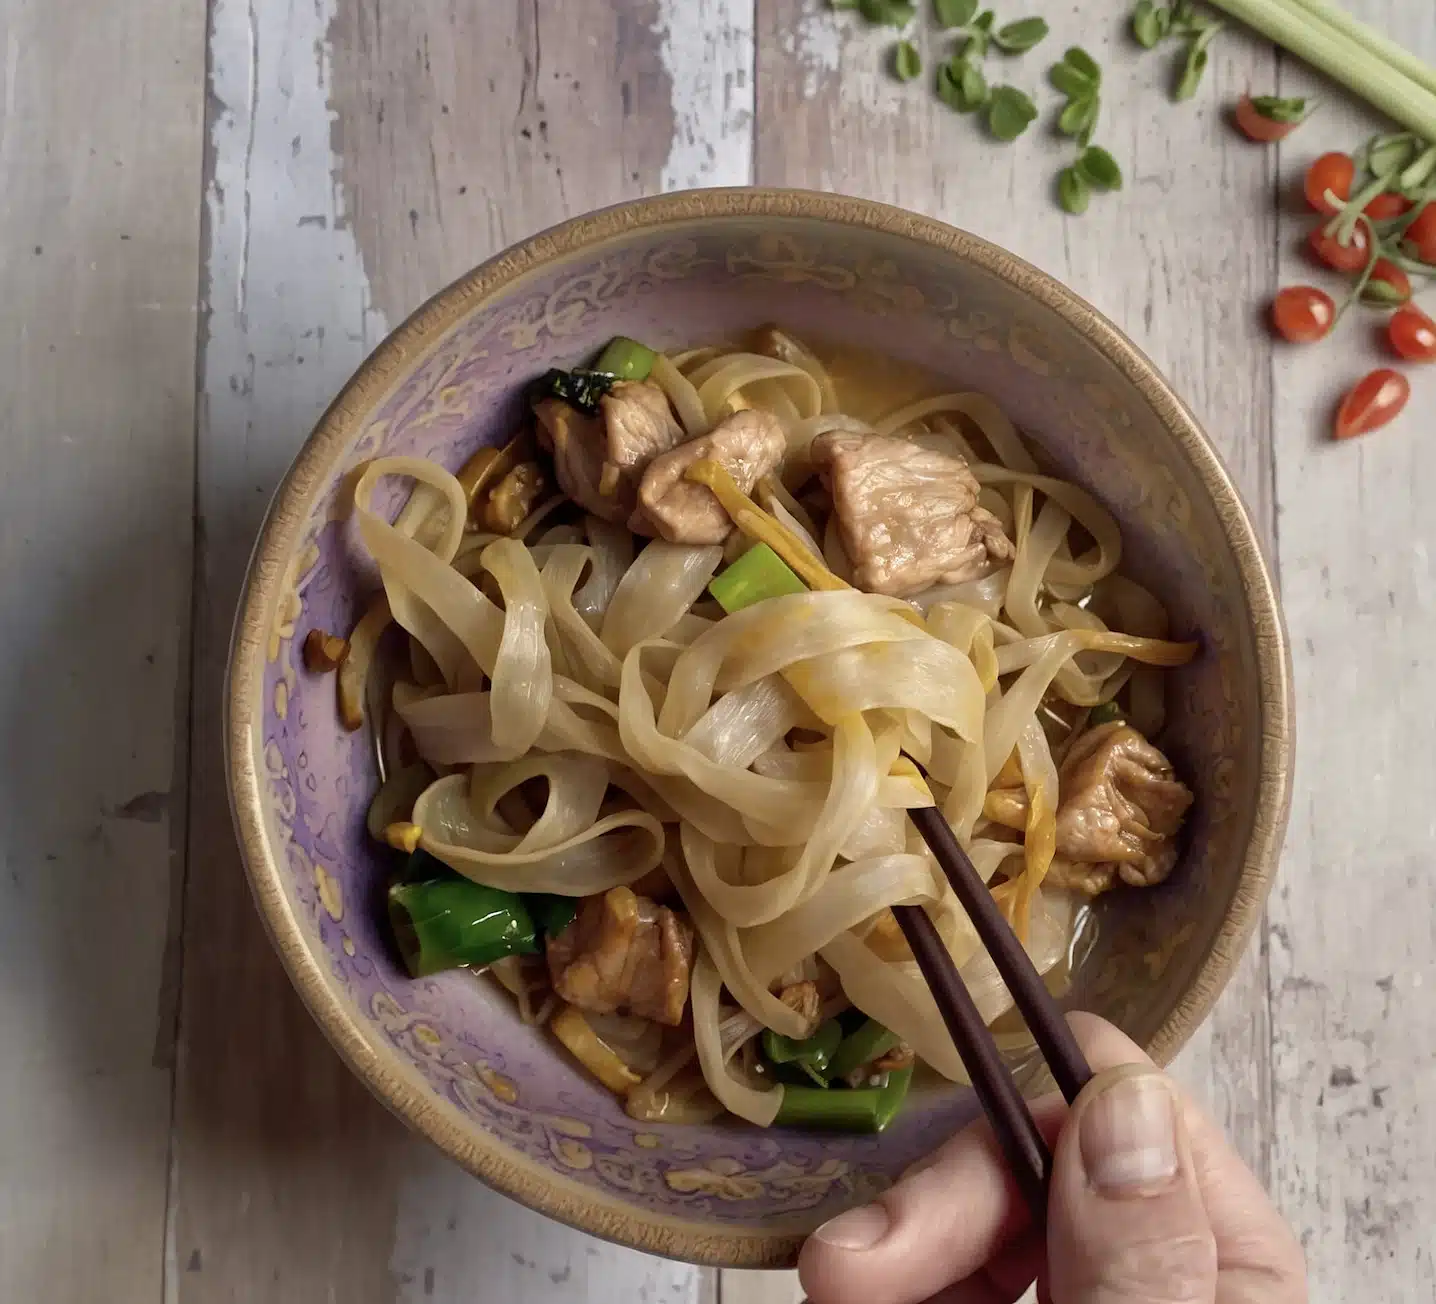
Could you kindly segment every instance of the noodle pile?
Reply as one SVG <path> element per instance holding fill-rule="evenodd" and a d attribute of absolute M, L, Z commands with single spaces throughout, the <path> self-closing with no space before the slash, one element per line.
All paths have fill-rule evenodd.
<path fill-rule="evenodd" d="M 833 525 L 821 532 L 796 494 L 811 480 L 808 446 L 825 431 L 897 435 L 965 457 L 981 486 L 980 505 L 996 515 L 1016 547 L 1015 560 L 970 583 L 933 587 L 909 602 L 838 585 L 763 601 L 728 616 L 705 594 L 726 550 L 644 540 L 592 516 L 551 524 L 562 498 L 541 505 L 511 538 L 468 531 L 465 486 L 436 463 L 406 456 L 369 463 L 354 491 L 359 533 L 378 567 L 392 618 L 413 638 L 413 676 L 394 686 L 393 711 L 437 777 L 412 802 L 422 848 L 467 878 L 504 890 L 590 897 L 660 870 L 680 895 L 699 938 L 691 989 L 692 1044 L 708 1088 L 726 1110 L 759 1125 L 774 1122 L 784 1089 L 743 1071 L 738 1049 L 762 1028 L 801 1039 L 805 1020 L 773 993 L 780 976 L 810 972 L 817 956 L 838 975 L 842 999 L 893 1030 L 927 1065 L 954 1082 L 967 1078 L 915 962 L 880 939 L 884 909 L 899 902 L 926 905 L 987 1020 L 1010 1006 L 1005 988 L 904 810 L 936 802 L 1014 922 L 1040 971 L 1066 958 L 1078 905 L 1069 894 L 1043 887 L 1054 852 L 1061 739 L 1080 734 L 1088 712 L 1125 689 L 1129 718 L 1148 734 L 1161 726 L 1161 688 L 1149 666 L 1179 664 L 1191 649 L 1164 642 L 1167 616 L 1152 596 L 1117 574 L 1122 545 L 1115 521 L 1086 491 L 1041 473 L 1007 417 L 980 393 L 950 393 L 910 404 L 871 425 L 839 411 L 834 380 L 805 348 L 794 361 L 709 348 L 659 357 L 652 371 L 689 438 L 702 436 L 735 407 L 754 406 L 778 416 L 787 437 L 787 462 L 756 495 L 789 539 L 840 580 L 852 573 Z M 1003 772 L 1028 795 L 1027 829 L 1020 835 L 983 819 L 984 798 Z M 393 524 L 370 505 L 386 476 L 416 482 L 408 505 Z M 546 794 L 526 829 L 505 818 L 506 803 L 541 779 Z M 1104 614 L 1129 632 L 1110 633 Z"/>

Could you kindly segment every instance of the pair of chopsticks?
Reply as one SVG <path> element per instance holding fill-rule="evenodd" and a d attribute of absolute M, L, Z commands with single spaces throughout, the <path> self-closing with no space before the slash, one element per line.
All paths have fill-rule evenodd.
<path fill-rule="evenodd" d="M 933 922 L 921 906 L 893 906 L 893 912 L 916 959 L 1034 1219 L 1039 1226 L 1045 1221 L 1052 1155 Z M 1065 1099 L 1071 1104 L 1093 1073 L 1055 1001 L 941 812 L 935 807 L 909 809 L 908 814 L 938 862 L 1022 1014 Z"/>

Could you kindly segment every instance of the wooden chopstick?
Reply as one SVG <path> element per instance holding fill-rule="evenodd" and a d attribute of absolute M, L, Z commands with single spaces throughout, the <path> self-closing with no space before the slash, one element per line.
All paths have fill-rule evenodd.
<path fill-rule="evenodd" d="M 1052 1155 L 933 922 L 921 906 L 899 905 L 892 909 L 946 1025 L 1036 1225 L 1044 1223 Z M 940 811 L 935 807 L 909 809 L 908 814 L 937 860 L 1023 1016 L 1064 1097 L 1071 1104 L 1093 1073 L 1057 1004 Z"/>
<path fill-rule="evenodd" d="M 921 906 L 899 905 L 891 907 L 928 985 L 1015 1178 L 1037 1226 L 1045 1222 L 1052 1156 L 1023 1098 L 933 922 Z"/>
<path fill-rule="evenodd" d="M 909 815 L 938 862 L 1010 992 L 1065 1099 L 1071 1103 L 1094 1074 L 1059 1007 L 941 812 L 935 806 L 910 809 Z"/>

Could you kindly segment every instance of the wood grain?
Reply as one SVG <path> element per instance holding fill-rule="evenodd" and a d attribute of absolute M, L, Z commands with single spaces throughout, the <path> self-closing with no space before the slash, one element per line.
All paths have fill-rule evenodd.
<path fill-rule="evenodd" d="M 1216 441 L 1269 540 L 1272 520 L 1270 388 L 1265 360 L 1271 352 L 1256 308 L 1270 295 L 1275 227 L 1270 155 L 1245 145 L 1227 126 L 1221 108 L 1249 85 L 1270 84 L 1275 72 L 1272 51 L 1235 33 L 1216 44 L 1201 94 L 1192 104 L 1170 104 L 1161 93 L 1170 69 L 1162 55 L 1142 56 L 1114 22 L 1104 26 L 1074 12 L 1048 11 L 1052 33 L 1039 49 L 1018 61 L 993 57 L 989 72 L 1033 93 L 1044 109 L 1044 120 L 1013 146 L 995 143 L 973 119 L 954 114 L 934 97 L 928 73 L 907 86 L 888 75 L 886 59 L 895 34 L 831 12 L 816 0 L 760 0 L 757 180 L 848 191 L 925 212 L 990 238 L 1055 274 L 1123 326 L 1169 376 Z M 1212 1104 L 1250 1162 L 1263 1174 L 1270 1103 L 1265 951 L 1259 942 L 1250 952 L 1215 1013 L 1180 1061 L 1179 1073 Z M 1046 70 L 1067 46 L 1080 41 L 1102 65 L 1104 109 L 1097 137 L 1122 163 L 1127 186 L 1117 197 L 1097 196 L 1086 218 L 1067 218 L 1056 205 L 1050 187 L 1073 147 L 1044 128 L 1058 98 L 1046 85 Z M 923 25 L 915 37 L 930 73 L 952 42 Z"/>
<path fill-rule="evenodd" d="M 98 1299 L 159 1300 L 161 1287 L 174 1009 L 165 961 L 171 882 L 184 829 L 192 463 L 194 311 L 198 259 L 203 37 L 195 6 L 170 0 L 81 14 L 71 7 L 13 0 L 0 6 L 0 339 L 0 418 L 6 466 L 0 481 L 0 851 L 7 891 L 0 941 L 0 1298 L 86 1304 Z M 128 112 L 96 113 L 97 104 L 127 106 Z"/>
<path fill-rule="evenodd" d="M 1414 372 L 1411 408 L 1395 425 L 1349 444 L 1330 444 L 1326 433 L 1339 394 L 1369 368 L 1391 363 L 1377 341 L 1377 317 L 1358 311 L 1324 345 L 1280 352 L 1275 371 L 1278 533 L 1286 615 L 1295 655 L 1298 790 L 1287 841 L 1286 869 L 1270 906 L 1275 1108 L 1271 1175 L 1276 1195 L 1306 1245 L 1315 1302 L 1367 1299 L 1416 1304 L 1436 1299 L 1436 1121 L 1430 1109 L 1436 1097 L 1436 929 L 1431 868 L 1436 755 L 1422 722 L 1429 719 L 1428 686 L 1436 661 L 1436 527 L 1430 489 L 1436 478 L 1431 375 Z M 1298 250 L 1312 218 L 1294 197 L 1303 168 L 1320 150 L 1353 147 L 1386 126 L 1293 65 L 1283 70 L 1282 95 L 1317 91 L 1325 100 L 1320 128 L 1294 136 L 1282 150 L 1283 194 L 1288 198 L 1280 242 L 1281 281 L 1323 282 Z M 1395 0 L 1365 0 L 1349 7 L 1428 60 L 1436 60 L 1436 11 Z"/>
<path fill-rule="evenodd" d="M 445 282 L 515 239 L 569 215 L 659 188 L 761 181 L 864 193 L 972 228 L 1055 272 L 1122 324 L 1169 374 L 1221 446 L 1279 559 L 1300 697 L 1299 794 L 1270 922 L 1177 1071 L 1206 1098 L 1304 1237 L 1317 1301 L 1368 1298 L 1424 1304 L 1436 1294 L 1436 1125 L 1432 843 L 1436 756 L 1419 731 L 1436 632 L 1435 529 L 1421 491 L 1436 475 L 1423 382 L 1404 421 L 1355 445 L 1328 446 L 1321 433 L 1338 390 L 1381 356 L 1359 318 L 1325 349 L 1271 353 L 1259 316 L 1276 283 L 1314 279 L 1295 249 L 1307 223 L 1287 195 L 1302 163 L 1319 149 L 1353 145 L 1378 126 L 1323 86 L 1323 114 L 1278 153 L 1246 146 L 1221 113 L 1242 89 L 1311 90 L 1317 82 L 1238 33 L 1223 34 L 1196 102 L 1172 106 L 1159 94 L 1171 68 L 1122 37 L 1123 3 L 1080 15 L 1043 6 L 1054 33 L 1034 54 L 989 69 L 1050 103 L 1045 67 L 1079 37 L 1107 70 L 1101 140 L 1122 161 L 1128 185 L 1077 221 L 1058 212 L 1047 189 L 1068 148 L 1042 129 L 1007 147 L 883 69 L 895 33 L 866 28 L 818 0 L 618 0 L 587 6 L 441 0 L 212 0 L 207 158 L 202 173 L 205 36 L 198 6 L 154 0 L 96 9 L 0 1 L 0 283 L 7 294 L 0 390 L 8 462 L 0 487 L 0 732 L 6 743 L 0 844 L 15 903 L 0 922 L 0 1088 L 0 1297 L 68 1301 L 495 1301 L 552 1304 L 591 1298 L 734 1304 L 791 1304 L 801 1295 L 792 1274 L 709 1273 L 605 1246 L 491 1195 L 406 1132 L 364 1093 L 311 1026 L 263 937 L 233 848 L 216 713 L 234 598 L 268 495 L 325 402 L 389 327 Z M 1436 60 L 1436 15 L 1399 0 L 1352 0 L 1351 8 Z M 195 301 L 202 308 L 196 443 Z M 946 42 L 918 36 L 930 72 Z"/>
<path fill-rule="evenodd" d="M 203 347 L 199 490 L 203 526 L 196 640 L 196 700 L 218 702 L 231 610 L 266 498 L 327 400 L 389 326 L 448 281 L 523 235 L 573 214 L 662 186 L 674 168 L 716 181 L 747 180 L 752 77 L 737 64 L 753 42 L 728 2 L 710 6 L 712 42 L 673 45 L 674 14 L 647 1 L 565 12 L 522 2 L 477 10 L 432 0 L 402 8 L 366 0 L 293 7 L 278 0 L 218 0 L 211 17 L 212 132 L 208 190 L 207 325 Z M 180 1300 L 435 1300 L 546 1303 L 605 1295 L 696 1304 L 711 1298 L 715 1274 L 617 1249 L 551 1223 L 484 1189 L 409 1134 L 362 1091 L 300 1009 L 254 918 L 229 834 L 215 712 L 197 715 L 182 1070 L 177 1113 L 174 1259 Z M 726 132 L 735 121 L 741 134 L 738 164 Z M 734 101 L 707 125 L 711 98 Z"/>

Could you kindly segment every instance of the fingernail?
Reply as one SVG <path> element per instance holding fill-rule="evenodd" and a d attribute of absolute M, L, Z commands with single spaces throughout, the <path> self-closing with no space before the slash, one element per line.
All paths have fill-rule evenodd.
<path fill-rule="evenodd" d="M 815 1239 L 840 1249 L 858 1251 L 870 1249 L 886 1236 L 890 1225 L 889 1216 L 881 1204 L 869 1204 L 848 1211 L 825 1223 L 813 1234 Z"/>
<path fill-rule="evenodd" d="M 1155 1194 L 1165 1188 L 1177 1174 L 1179 1164 L 1176 1140 L 1175 1102 L 1171 1090 L 1160 1076 L 1151 1073 L 1120 1078 L 1089 1104 L 1081 1116 L 1079 1138 L 1082 1159 L 1091 1184 L 1105 1194 L 1119 1196 Z"/>

